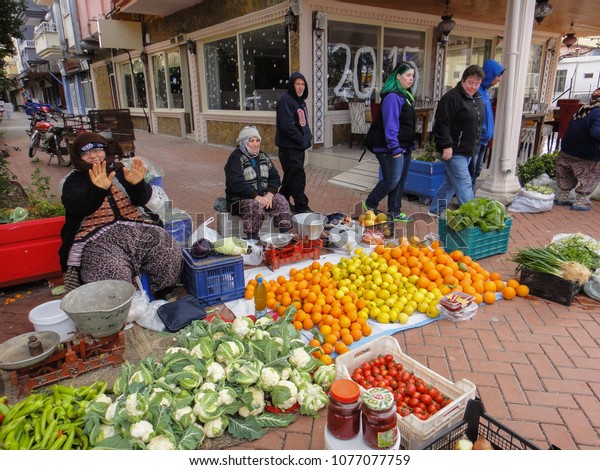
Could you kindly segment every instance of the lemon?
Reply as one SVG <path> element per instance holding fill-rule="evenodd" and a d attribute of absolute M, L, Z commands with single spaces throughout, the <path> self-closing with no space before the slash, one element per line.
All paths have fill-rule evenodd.
<path fill-rule="evenodd" d="M 400 312 L 398 316 L 398 322 L 402 324 L 406 324 L 407 323 L 409 319 L 409 315 L 403 312 Z"/>
<path fill-rule="evenodd" d="M 387 313 L 380 313 L 376 318 L 376 319 L 379 323 L 386 324 L 390 322 L 390 315 Z"/>

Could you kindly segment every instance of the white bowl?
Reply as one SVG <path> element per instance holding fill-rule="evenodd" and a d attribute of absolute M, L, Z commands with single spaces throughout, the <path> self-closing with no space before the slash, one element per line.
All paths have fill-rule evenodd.
<path fill-rule="evenodd" d="M 303 213 L 297 214 L 292 217 L 292 222 L 295 232 L 303 239 L 307 238 L 309 240 L 316 240 L 320 238 L 324 228 L 327 219 L 323 214 L 310 212 L 308 213 Z"/>

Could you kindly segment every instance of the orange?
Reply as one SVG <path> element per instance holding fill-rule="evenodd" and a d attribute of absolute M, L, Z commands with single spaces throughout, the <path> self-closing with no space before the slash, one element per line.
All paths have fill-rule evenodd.
<path fill-rule="evenodd" d="M 501 279 L 501 275 L 497 272 L 491 272 L 489 276 L 489 279 L 493 281 L 499 280 Z"/>
<path fill-rule="evenodd" d="M 319 358 L 325 365 L 330 365 L 334 362 L 333 361 L 330 355 L 324 354 Z"/>
<path fill-rule="evenodd" d="M 369 336 L 372 332 L 372 327 L 368 324 L 364 324 L 361 329 L 363 336 Z"/>
<path fill-rule="evenodd" d="M 483 295 L 482 297 L 483 301 L 487 304 L 492 304 L 496 302 L 496 296 L 494 292 L 486 291 Z"/>
<path fill-rule="evenodd" d="M 319 327 L 319 332 L 325 336 L 328 334 L 329 334 L 332 332 L 331 327 L 330 325 L 322 324 Z"/>
<path fill-rule="evenodd" d="M 497 286 L 495 282 L 490 280 L 488 280 L 484 282 L 485 293 L 486 292 L 490 292 L 495 293 L 497 290 Z"/>
<path fill-rule="evenodd" d="M 510 287 L 508 286 L 501 290 L 503 298 L 508 300 L 513 299 L 516 295 L 516 290 L 512 287 Z"/>
<path fill-rule="evenodd" d="M 333 344 L 328 343 L 324 343 L 322 346 L 322 351 L 323 349 L 324 354 L 330 355 L 334 350 L 334 348 Z"/>
<path fill-rule="evenodd" d="M 336 335 L 332 333 L 328 334 L 327 334 L 324 339 L 325 343 L 327 343 L 334 346 L 338 339 Z"/>
<path fill-rule="evenodd" d="M 374 251 L 379 255 L 383 254 L 385 252 L 385 248 L 384 245 L 380 244 L 376 246 Z"/>
<path fill-rule="evenodd" d="M 244 295 L 245 299 L 250 300 L 254 297 L 254 289 L 246 289 L 245 293 Z"/>
<path fill-rule="evenodd" d="M 303 322 L 303 325 L 304 329 L 309 330 L 314 327 L 314 323 L 311 317 L 306 317 Z"/>
<path fill-rule="evenodd" d="M 321 345 L 321 344 L 318 339 L 314 338 L 309 341 L 309 345 L 315 347 L 320 347 Z"/>
<path fill-rule="evenodd" d="M 516 294 L 521 297 L 524 297 L 528 295 L 530 291 L 527 285 L 521 284 L 514 290 L 516 290 Z"/>
<path fill-rule="evenodd" d="M 339 353 L 337 354 L 342 354 L 344 351 L 348 349 L 346 345 L 346 344 L 343 343 L 343 341 L 338 341 L 335 345 L 335 352 Z"/>
<path fill-rule="evenodd" d="M 518 280 L 514 279 L 511 279 L 507 281 L 506 285 L 515 289 L 520 285 Z"/>
<path fill-rule="evenodd" d="M 460 261 L 463 257 L 464 255 L 462 251 L 458 250 L 455 250 L 450 253 L 451 258 L 455 261 Z"/>
<path fill-rule="evenodd" d="M 354 338 L 353 337 L 350 333 L 345 333 L 347 334 L 342 335 L 341 339 L 344 344 L 346 345 L 350 345 L 354 342 Z"/>
<path fill-rule="evenodd" d="M 362 332 L 360 327 L 357 329 L 351 329 L 351 334 L 354 340 L 355 341 L 359 341 L 362 337 Z M 353 324 L 353 326 L 356 325 L 358 324 Z"/>
<path fill-rule="evenodd" d="M 299 331 L 303 329 L 303 326 L 302 322 L 298 321 L 294 321 L 293 324 L 294 328 Z"/>
<path fill-rule="evenodd" d="M 495 282 L 497 287 L 496 291 L 499 292 L 501 292 L 506 286 L 505 282 L 499 279 L 494 281 Z"/>

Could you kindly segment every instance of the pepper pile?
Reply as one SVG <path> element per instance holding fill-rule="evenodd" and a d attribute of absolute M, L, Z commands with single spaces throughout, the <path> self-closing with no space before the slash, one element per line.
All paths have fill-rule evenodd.
<path fill-rule="evenodd" d="M 33 394 L 11 406 L 7 405 L 6 397 L 0 397 L 0 448 L 8 450 L 30 450 L 89 449 L 89 443 L 88 438 L 84 431 L 84 417 L 88 403 L 104 393 L 108 384 L 103 381 L 98 381 L 90 385 L 77 388 L 58 384 L 51 386 L 48 392 Z"/>

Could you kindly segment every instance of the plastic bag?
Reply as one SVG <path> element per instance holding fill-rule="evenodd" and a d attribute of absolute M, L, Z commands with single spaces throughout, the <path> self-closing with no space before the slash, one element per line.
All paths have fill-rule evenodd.
<path fill-rule="evenodd" d="M 165 213 L 166 209 L 170 200 L 163 188 L 159 186 L 153 185 L 152 188 L 152 195 L 146 206 L 149 209 L 160 216 L 163 220 Z"/>
<path fill-rule="evenodd" d="M 247 240 L 246 242 L 248 250 L 247 249 L 247 254 L 242 254 L 243 260 L 243 264 L 246 265 L 257 266 L 261 264 L 264 258 L 264 251 L 262 246 L 257 243 L 250 240 Z"/>
<path fill-rule="evenodd" d="M 514 212 L 537 213 L 548 211 L 553 208 L 555 194 L 542 194 L 537 192 L 529 191 L 523 188 L 521 188 L 508 208 L 509 211 Z"/>
<path fill-rule="evenodd" d="M 191 237 L 193 225 L 191 216 L 186 212 L 178 208 L 170 209 L 170 207 L 166 209 L 166 210 L 162 219 L 164 224 L 164 228 L 180 246 L 191 246 L 189 241 Z"/>
<path fill-rule="evenodd" d="M 592 275 L 589 281 L 584 285 L 583 289 L 586 295 L 595 300 L 600 301 L 600 269 L 596 269 Z"/>
<path fill-rule="evenodd" d="M 190 246 L 198 240 L 204 238 L 212 242 L 213 243 L 217 241 L 220 237 L 217 231 L 207 226 L 214 221 L 214 217 L 210 217 L 201 225 L 197 228 L 191 236 L 189 240 Z"/>
<path fill-rule="evenodd" d="M 157 313 L 158 308 L 167 302 L 164 300 L 157 300 L 150 302 L 148 297 L 144 291 L 139 288 L 134 295 L 129 310 L 127 321 L 129 324 L 134 322 L 142 327 L 153 331 L 162 332 L 167 328 L 159 317 Z"/>

